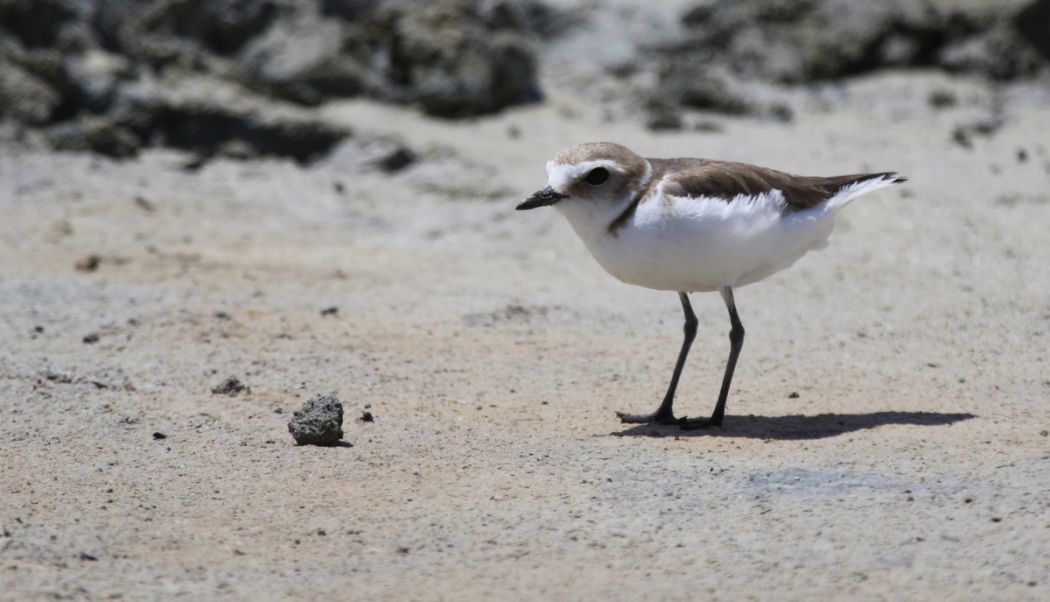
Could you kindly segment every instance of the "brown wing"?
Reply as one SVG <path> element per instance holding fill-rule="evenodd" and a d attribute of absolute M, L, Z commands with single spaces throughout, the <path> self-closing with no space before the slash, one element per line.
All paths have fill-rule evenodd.
<path fill-rule="evenodd" d="M 891 172 L 873 173 L 826 177 L 799 176 L 748 164 L 698 159 L 649 159 L 654 171 L 654 183 L 664 179 L 663 188 L 666 193 L 676 196 L 708 197 L 723 198 L 728 202 L 740 195 L 754 196 L 776 189 L 782 192 L 789 207 L 794 210 L 803 210 L 825 202 L 846 186 L 874 178 L 897 176 Z M 905 178 L 896 178 L 897 183 Z"/>

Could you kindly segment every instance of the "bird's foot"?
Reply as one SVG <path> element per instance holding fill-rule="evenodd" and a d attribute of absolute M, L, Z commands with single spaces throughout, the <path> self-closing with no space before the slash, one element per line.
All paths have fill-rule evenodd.
<path fill-rule="evenodd" d="M 623 423 L 632 424 L 648 424 L 671 425 L 679 424 L 680 420 L 669 412 L 664 413 L 658 412 L 647 414 L 631 414 L 623 412 L 615 412 Z"/>

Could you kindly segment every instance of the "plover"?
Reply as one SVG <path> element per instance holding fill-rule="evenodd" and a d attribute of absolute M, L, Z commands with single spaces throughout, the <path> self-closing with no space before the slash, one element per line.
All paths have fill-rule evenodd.
<path fill-rule="evenodd" d="M 870 173 L 828 177 L 805 177 L 747 164 L 694 158 L 647 159 L 616 143 L 602 142 L 572 146 L 558 153 L 546 164 L 547 186 L 518 204 L 518 211 L 554 205 L 566 218 L 595 259 L 608 273 L 627 284 L 677 292 L 685 316 L 684 339 L 664 399 L 655 413 L 640 415 L 617 412 L 622 422 L 672 424 L 688 429 L 722 425 L 731 382 L 745 334 L 734 300 L 734 289 L 761 280 L 790 266 L 809 251 L 825 247 L 837 213 L 858 196 L 905 181 L 894 172 Z M 717 403 L 710 418 L 676 418 L 673 411 L 674 394 L 698 326 L 688 293 L 719 291 L 731 318 L 730 350 Z"/>

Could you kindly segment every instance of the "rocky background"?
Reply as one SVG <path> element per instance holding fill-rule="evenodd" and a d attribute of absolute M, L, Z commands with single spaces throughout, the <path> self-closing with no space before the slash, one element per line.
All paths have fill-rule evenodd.
<path fill-rule="evenodd" d="M 90 151 L 116 157 L 134 156 L 143 147 L 166 146 L 188 150 L 202 157 L 278 155 L 309 163 L 327 154 L 349 131 L 321 120 L 309 108 L 340 98 L 365 97 L 414 107 L 430 116 L 455 119 L 491 114 L 513 106 L 544 101 L 545 88 L 567 87 L 586 95 L 586 85 L 572 86 L 599 77 L 657 129 L 679 129 L 688 110 L 789 120 L 793 112 L 791 91 L 890 69 L 933 69 L 985 79 L 991 87 L 1046 77 L 1050 51 L 1050 3 L 1042 1 L 909 0 L 869 3 L 835 0 L 700 1 L 659 11 L 678 22 L 652 23 L 638 6 L 533 0 L 438 0 L 434 2 L 359 0 L 0 0 L 0 111 L 5 137 L 57 150 Z M 560 76 L 541 77 L 542 65 L 553 66 Z M 931 103 L 950 104 L 951 98 L 937 96 Z"/>
<path fill-rule="evenodd" d="M 1050 0 L 434 0 L 0 0 L 0 600 L 506 600 L 1050 599 L 1050 262 Z M 650 411 L 661 397 L 681 342 L 681 313 L 674 294 L 624 286 L 600 270 L 556 211 L 514 212 L 515 203 L 544 184 L 543 163 L 562 146 L 589 140 L 617 140 L 648 156 L 723 157 L 813 175 L 897 170 L 909 181 L 859 200 L 840 214 L 830 247 L 735 295 L 747 334 L 723 429 L 691 432 L 621 425 L 614 411 Z M 675 404 L 686 415 L 706 415 L 714 404 L 727 351 L 725 310 L 716 295 L 696 294 L 699 331 Z"/>

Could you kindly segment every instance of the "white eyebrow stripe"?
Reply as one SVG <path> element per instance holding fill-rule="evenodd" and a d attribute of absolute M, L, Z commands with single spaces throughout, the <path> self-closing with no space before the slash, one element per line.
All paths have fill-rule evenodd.
<path fill-rule="evenodd" d="M 585 174 L 596 167 L 603 167 L 611 171 L 622 173 L 626 172 L 625 168 L 619 163 L 610 159 L 601 159 L 572 164 L 560 164 L 549 161 L 546 166 L 548 178 L 548 185 L 560 192 L 565 191 Z"/>

